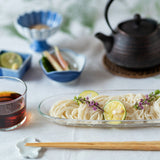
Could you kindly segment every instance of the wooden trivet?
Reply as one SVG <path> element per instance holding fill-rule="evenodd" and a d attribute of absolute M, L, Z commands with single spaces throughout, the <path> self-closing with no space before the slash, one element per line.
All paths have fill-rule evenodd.
<path fill-rule="evenodd" d="M 103 63 L 106 69 L 112 73 L 113 74 L 124 77 L 133 78 L 144 78 L 154 76 L 160 74 L 160 65 L 147 69 L 134 70 L 125 68 L 123 67 L 121 67 L 111 62 L 106 56 L 105 54 L 103 57 Z"/>

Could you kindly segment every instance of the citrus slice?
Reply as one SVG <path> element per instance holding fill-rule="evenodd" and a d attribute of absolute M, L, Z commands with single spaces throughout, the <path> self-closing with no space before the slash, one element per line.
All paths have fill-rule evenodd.
<path fill-rule="evenodd" d="M 118 121 L 112 122 L 109 123 L 113 124 L 118 124 L 121 122 L 119 121 L 118 120 L 124 120 L 126 116 L 126 109 L 123 103 L 117 100 L 113 100 L 109 102 L 105 105 L 104 109 L 104 113 L 103 113 L 105 121 L 106 120 L 116 120 Z"/>
<path fill-rule="evenodd" d="M 22 66 L 23 61 L 21 56 L 15 53 L 10 52 L 6 52 L 0 55 L 0 63 L 1 67 L 12 69 L 16 69 L 20 68 L 21 64 Z"/>
<path fill-rule="evenodd" d="M 98 93 L 94 91 L 90 90 L 87 90 L 83 91 L 83 92 L 79 94 L 79 97 L 85 98 L 86 97 L 92 97 L 92 98 L 98 95 Z"/>

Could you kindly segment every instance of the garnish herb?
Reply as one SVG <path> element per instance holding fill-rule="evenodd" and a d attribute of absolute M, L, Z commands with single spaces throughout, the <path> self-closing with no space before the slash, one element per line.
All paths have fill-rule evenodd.
<path fill-rule="evenodd" d="M 134 105 L 134 109 L 135 108 L 139 110 L 145 109 L 144 108 L 143 104 L 144 105 L 150 105 L 152 102 L 157 100 L 160 96 L 159 93 L 160 95 L 160 90 L 156 90 L 155 92 L 151 92 L 151 93 L 146 95 L 144 99 L 140 99 L 140 101 L 135 103 L 137 104 Z"/>
<path fill-rule="evenodd" d="M 104 111 L 99 105 L 99 103 L 94 101 L 95 100 L 89 101 L 89 97 L 84 98 L 80 97 L 76 97 L 75 95 L 74 100 L 75 101 L 79 104 L 82 103 L 86 103 L 89 107 L 93 107 L 91 108 L 96 111 L 98 109 L 104 112 Z"/>

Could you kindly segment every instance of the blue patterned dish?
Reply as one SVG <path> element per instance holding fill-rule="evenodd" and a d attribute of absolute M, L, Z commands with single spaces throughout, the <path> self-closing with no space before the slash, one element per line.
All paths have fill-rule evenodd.
<path fill-rule="evenodd" d="M 32 39 L 33 41 L 31 45 L 31 47 L 34 51 L 39 52 L 50 49 L 50 45 L 48 43 L 47 45 L 46 39 L 52 35 L 59 29 L 62 22 L 62 16 L 59 14 L 55 12 L 47 11 L 34 11 L 30 13 L 26 13 L 18 17 L 17 21 L 15 22 L 15 26 L 18 32 L 25 37 L 29 39 Z M 30 28 L 38 24 L 48 26 L 48 28 L 38 29 L 32 29 Z"/>
<path fill-rule="evenodd" d="M 8 76 L 13 77 L 22 78 L 23 76 L 30 67 L 31 63 L 31 57 L 33 57 L 29 54 L 26 54 L 14 52 L 15 53 L 19 54 L 22 58 L 23 59 L 23 63 L 19 69 L 18 70 L 14 70 L 6 68 L 0 67 L 0 76 Z M 1 52 L 0 50 L 0 55 L 3 53 L 8 52 L 12 52 L 14 51 L 10 51 L 2 50 Z"/>
<path fill-rule="evenodd" d="M 70 65 L 71 70 L 67 71 L 55 71 L 47 72 L 42 63 L 42 60 L 40 60 L 40 65 L 45 75 L 49 78 L 57 82 L 65 83 L 68 82 L 72 81 L 78 78 L 82 72 L 84 68 L 86 60 L 85 56 L 81 54 L 78 54 L 72 51 L 73 50 L 65 49 L 60 49 L 60 51 L 65 60 L 67 60 L 67 61 Z M 54 51 L 53 52 L 54 54 Z"/>

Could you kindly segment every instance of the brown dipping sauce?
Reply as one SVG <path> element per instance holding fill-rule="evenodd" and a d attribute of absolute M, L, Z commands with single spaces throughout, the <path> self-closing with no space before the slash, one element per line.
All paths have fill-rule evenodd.
<path fill-rule="evenodd" d="M 32 29 L 36 29 L 39 30 L 44 29 L 48 29 L 49 27 L 49 26 L 42 24 L 38 24 L 34 25 L 28 28 Z"/>
<path fill-rule="evenodd" d="M 23 97 L 12 103 L 6 104 L 1 105 L 3 104 L 1 103 L 8 102 L 14 100 L 15 100 L 21 96 L 21 94 L 13 92 L 0 92 L 0 128 L 6 128 L 11 127 L 18 124 L 19 123 L 25 118 L 26 114 L 26 110 L 25 101 Z"/>

